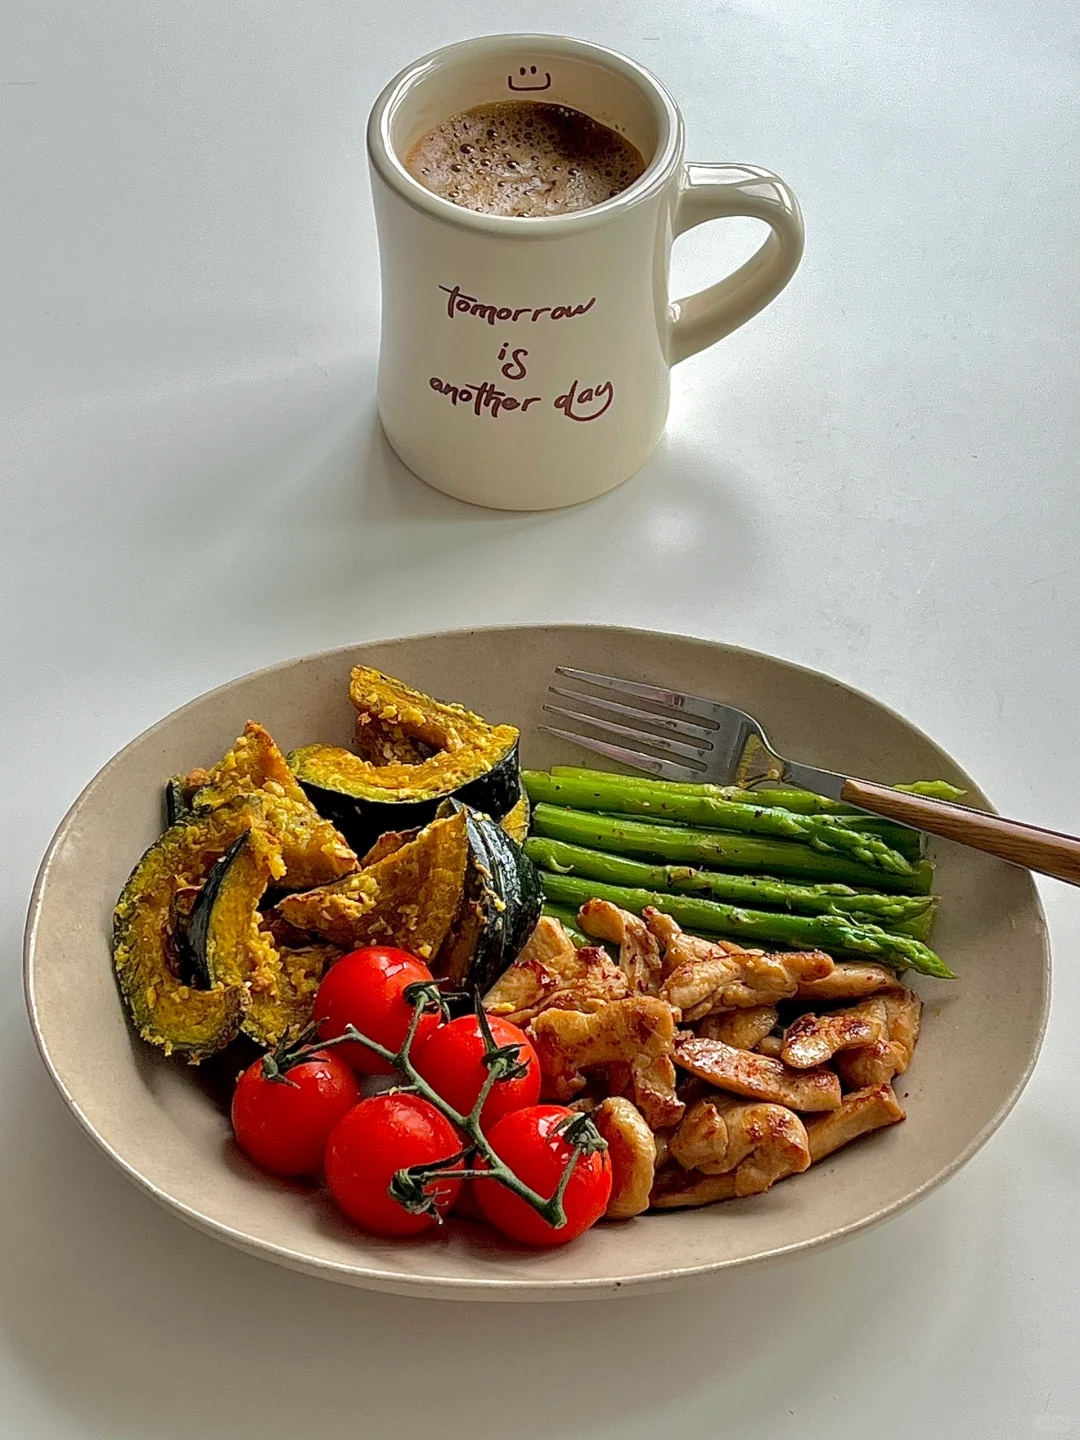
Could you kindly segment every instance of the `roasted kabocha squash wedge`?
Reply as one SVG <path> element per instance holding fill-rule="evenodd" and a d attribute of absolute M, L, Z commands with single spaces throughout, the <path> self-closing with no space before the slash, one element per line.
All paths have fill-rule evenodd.
<path fill-rule="evenodd" d="M 418 827 L 404 831 L 390 831 L 380 836 L 373 846 L 363 857 L 361 861 L 361 868 L 366 868 L 385 858 L 417 838 L 422 827 Z"/>
<path fill-rule="evenodd" d="M 187 949 L 202 984 L 229 983 L 239 979 L 248 995 L 241 1031 L 262 1046 L 271 1047 L 297 1035 L 310 1021 L 317 986 L 329 965 L 341 955 L 341 950 L 328 944 L 313 944 L 301 937 L 299 944 L 285 944 L 263 920 L 258 907 L 268 887 L 280 875 L 280 845 L 271 835 L 254 828 L 236 842 L 215 865 L 197 897 L 187 926 Z"/>
<path fill-rule="evenodd" d="M 439 814 L 454 810 L 465 817 L 468 857 L 458 908 L 432 967 L 434 975 L 447 978 L 453 988 L 476 987 L 485 994 L 519 954 L 539 920 L 544 902 L 536 867 L 503 829 L 486 815 L 450 800 Z"/>
<path fill-rule="evenodd" d="M 376 944 L 394 945 L 428 961 L 439 949 L 457 913 L 463 891 L 468 856 L 467 823 L 463 808 L 458 812 L 434 820 L 412 838 L 407 837 L 362 870 L 331 885 L 302 894 L 284 896 L 276 911 L 295 927 L 318 934 L 347 949 Z"/>
<path fill-rule="evenodd" d="M 267 922 L 275 932 L 283 922 L 296 930 L 330 941 L 347 949 L 355 948 L 364 941 L 352 938 L 363 934 L 362 921 L 375 904 L 376 885 L 366 870 L 360 870 L 329 885 L 285 895 L 268 914 Z"/>
<path fill-rule="evenodd" d="M 285 1039 L 295 1039 L 314 1017 L 313 1010 L 316 993 L 323 975 L 345 952 L 339 947 L 324 942 L 294 948 L 278 946 L 278 965 L 273 977 L 272 987 L 262 995 L 252 995 L 252 1003 L 242 1026 L 243 1032 L 260 1044 L 272 1048 Z"/>
<path fill-rule="evenodd" d="M 501 827 L 512 840 L 519 845 L 523 845 L 528 835 L 531 816 L 530 803 L 523 789 L 519 798 L 512 808 L 499 821 Z"/>
<path fill-rule="evenodd" d="M 197 984 L 205 989 L 218 985 L 249 984 L 253 978 L 273 968 L 275 951 L 272 940 L 264 943 L 259 932 L 259 902 L 276 874 L 283 874 L 280 844 L 259 828 L 243 833 L 213 865 L 190 907 L 182 932 L 188 960 Z"/>
<path fill-rule="evenodd" d="M 197 988 L 179 922 L 190 907 L 191 889 L 202 885 L 220 857 L 259 821 L 259 806 L 241 800 L 169 828 L 144 854 L 126 883 L 114 912 L 113 956 L 119 987 L 141 1037 L 169 1053 L 178 1052 L 195 1064 L 225 1046 L 238 1034 L 248 1002 L 247 990 L 238 978 L 214 982 L 210 989 Z"/>
<path fill-rule="evenodd" d="M 336 825 L 359 854 L 369 848 L 381 834 L 428 824 L 442 800 L 452 796 L 501 820 L 521 799 L 517 729 L 506 725 L 494 726 L 460 706 L 442 703 L 366 666 L 352 671 L 350 697 L 357 711 L 357 752 L 329 745 L 310 745 L 292 752 L 287 761 L 316 808 Z"/>
<path fill-rule="evenodd" d="M 263 808 L 265 826 L 280 839 L 285 867 L 282 883 L 285 888 L 301 890 L 331 882 L 357 868 L 357 856 L 331 822 L 320 815 L 297 782 L 284 757 L 264 727 L 250 720 L 232 748 L 209 772 L 195 771 L 184 780 L 190 794 L 190 806 L 195 813 L 207 813 L 242 796 L 257 796 Z"/>
<path fill-rule="evenodd" d="M 190 777 L 182 776 L 173 776 L 165 786 L 165 802 L 166 828 L 188 819 L 193 815 L 192 798 L 198 786 L 190 784 Z M 206 772 L 198 772 L 204 776 Z"/>
<path fill-rule="evenodd" d="M 211 809 L 239 795 L 263 789 L 272 781 L 275 793 L 290 799 L 303 799 L 283 755 L 264 726 L 249 720 L 242 733 L 223 757 L 208 772 L 197 768 L 185 778 L 185 783 L 193 789 L 192 803 L 196 808 Z"/>
<path fill-rule="evenodd" d="M 318 955 L 312 965 L 279 947 L 271 933 L 261 927 L 259 904 L 269 885 L 283 873 L 280 842 L 258 826 L 240 837 L 213 866 L 193 905 L 186 929 L 186 948 L 199 983 L 204 987 L 242 985 L 247 995 L 241 1030 L 259 1043 L 271 1047 L 309 1021 L 315 992 L 326 958 Z"/>

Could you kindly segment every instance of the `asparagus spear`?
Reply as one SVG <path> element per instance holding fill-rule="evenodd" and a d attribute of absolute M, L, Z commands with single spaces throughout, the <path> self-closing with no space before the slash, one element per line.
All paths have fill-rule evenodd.
<path fill-rule="evenodd" d="M 835 883 L 803 884 L 766 877 L 742 876 L 685 866 L 655 864 L 535 836 L 526 841 L 525 854 L 539 867 L 555 874 L 567 874 L 607 883 L 667 893 L 704 895 L 723 902 L 809 914 L 843 913 L 853 920 L 927 940 L 938 902 L 931 896 L 905 896 L 862 893 L 849 886 Z"/>
<path fill-rule="evenodd" d="M 795 814 L 785 810 L 668 790 L 662 785 L 624 784 L 626 776 L 598 774 L 601 778 L 586 781 L 572 777 L 558 778 L 544 772 L 525 771 L 522 778 L 531 801 L 569 805 L 585 810 L 631 814 L 665 814 L 670 820 L 750 834 L 798 840 L 819 851 L 841 852 L 868 866 L 897 877 L 911 876 L 912 863 L 877 837 L 849 830 L 838 817 Z"/>
<path fill-rule="evenodd" d="M 705 795 L 747 803 L 777 806 L 797 813 L 859 815 L 864 813 L 858 807 L 803 789 L 775 786 L 751 791 L 735 786 L 719 786 L 708 783 L 660 781 L 644 775 L 619 775 L 621 781 L 650 785 L 660 785 L 669 790 L 692 794 Z M 907 793 L 954 802 L 962 798 L 967 792 L 942 779 L 893 784 L 892 788 Z M 559 778 L 610 779 L 613 772 L 601 771 L 590 768 L 561 765 L 551 767 L 551 775 Z"/>
<path fill-rule="evenodd" d="M 541 803 L 533 809 L 532 834 L 613 853 L 667 861 L 676 864 L 700 864 L 715 869 L 798 876 L 905 893 L 929 894 L 934 867 L 926 860 L 911 865 L 908 875 L 897 876 L 863 864 L 849 856 L 820 851 L 805 844 L 770 837 L 750 836 L 640 822 L 634 818 L 579 811 Z"/>
<path fill-rule="evenodd" d="M 875 834 L 909 860 L 919 860 L 923 854 L 923 833 L 917 830 L 866 814 L 834 817 L 827 815 L 817 816 L 818 823 L 826 823 L 836 818 L 849 827 L 862 833 Z M 666 815 L 640 813 L 633 816 L 635 822 L 658 825 L 670 825 L 673 821 Z M 611 818 L 622 819 L 627 817 L 612 813 Z"/>
<path fill-rule="evenodd" d="M 923 834 L 917 829 L 870 814 L 854 806 L 809 791 L 787 787 L 772 787 L 753 791 L 734 786 L 661 781 L 646 776 L 619 775 L 620 783 L 626 786 L 662 787 L 673 792 L 723 799 L 746 804 L 784 809 L 794 813 L 844 818 L 840 822 L 853 830 L 876 835 L 911 861 L 923 855 Z M 920 781 L 892 787 L 904 792 L 955 801 L 967 793 L 945 781 Z M 553 777 L 586 780 L 610 780 L 611 773 L 583 767 L 553 766 L 550 773 Z M 657 817 L 658 823 L 666 823 L 664 817 Z"/>
<path fill-rule="evenodd" d="M 694 932 L 726 936 L 745 941 L 761 941 L 797 948 L 815 948 L 859 955 L 900 970 L 909 969 L 948 980 L 958 977 L 932 949 L 914 938 L 892 934 L 875 926 L 854 924 L 849 917 L 834 914 L 807 916 L 753 910 L 689 896 L 659 894 L 648 890 L 606 884 L 592 880 L 540 872 L 545 895 L 554 904 L 580 906 L 591 899 L 604 899 L 637 915 L 650 905 L 671 916 L 676 922 Z"/>
<path fill-rule="evenodd" d="M 924 854 L 924 835 L 922 831 L 890 821 L 885 818 L 867 814 L 838 815 L 823 814 L 816 817 L 816 824 L 824 826 L 839 825 L 861 834 L 875 836 L 909 860 L 919 860 Z"/>

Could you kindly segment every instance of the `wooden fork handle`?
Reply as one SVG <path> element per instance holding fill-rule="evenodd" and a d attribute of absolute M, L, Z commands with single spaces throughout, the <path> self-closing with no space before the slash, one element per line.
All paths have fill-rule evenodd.
<path fill-rule="evenodd" d="M 842 800 L 877 814 L 981 850 L 1010 862 L 1073 884 L 1080 885 L 1080 838 L 1021 823 L 952 803 L 909 794 L 864 780 L 846 779 L 841 791 Z"/>

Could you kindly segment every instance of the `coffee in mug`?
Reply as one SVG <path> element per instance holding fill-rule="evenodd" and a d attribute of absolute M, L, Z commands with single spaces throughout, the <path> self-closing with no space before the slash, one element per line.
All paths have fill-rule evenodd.
<path fill-rule="evenodd" d="M 460 206 L 484 214 L 523 217 L 551 216 L 600 205 L 630 187 L 643 173 L 646 161 L 626 137 L 571 106 L 512 100 L 477 106 L 439 122 L 413 145 L 406 158 L 407 170 L 427 189 Z"/>
<path fill-rule="evenodd" d="M 663 86 L 634 61 L 598 46 L 560 36 L 502 35 L 464 41 L 420 58 L 392 80 L 374 105 L 367 132 L 383 279 L 378 404 L 385 435 L 404 463 L 432 486 L 466 501 L 508 509 L 547 509 L 590 499 L 624 481 L 647 460 L 665 428 L 672 366 L 721 339 L 773 300 L 793 275 L 802 252 L 803 229 L 797 201 L 781 179 L 756 165 L 687 163 L 681 114 Z M 771 233 L 745 264 L 694 295 L 670 297 L 667 268 L 673 237 L 726 215 L 764 220 Z"/>

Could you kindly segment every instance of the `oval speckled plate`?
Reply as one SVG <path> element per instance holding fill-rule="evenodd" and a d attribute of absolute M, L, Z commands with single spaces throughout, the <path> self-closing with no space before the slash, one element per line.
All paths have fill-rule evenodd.
<path fill-rule="evenodd" d="M 915 1061 L 899 1087 L 908 1122 L 866 1139 L 761 1197 L 599 1226 L 568 1247 L 538 1254 L 509 1247 L 478 1227 L 458 1224 L 406 1243 L 381 1241 L 351 1228 L 317 1189 L 279 1184 L 251 1167 L 231 1142 L 226 1099 L 236 1060 L 194 1071 L 165 1059 L 135 1038 L 122 1013 L 109 959 L 111 910 L 126 875 L 161 827 L 161 787 L 167 776 L 219 757 L 249 717 L 263 722 L 285 749 L 318 739 L 345 744 L 351 730 L 346 678 L 361 660 L 523 731 L 523 758 L 531 767 L 584 760 L 536 729 L 552 667 L 559 663 L 665 684 L 734 703 L 758 716 L 782 753 L 872 779 L 943 777 L 968 787 L 974 804 L 985 803 L 975 783 L 927 737 L 891 710 L 828 677 L 757 653 L 682 637 L 595 627 L 511 627 L 446 633 L 352 647 L 295 660 L 236 680 L 184 706 L 128 745 L 90 783 L 61 825 L 41 866 L 28 917 L 25 954 L 27 1002 L 39 1047 L 54 1081 L 83 1127 L 145 1192 L 208 1233 L 268 1260 L 350 1284 L 430 1296 L 541 1301 L 664 1287 L 838 1240 L 895 1215 L 957 1170 L 1004 1120 L 1034 1067 L 1048 1011 L 1049 953 L 1042 911 L 1029 873 L 943 841 L 934 845 L 944 909 L 934 942 L 962 977 L 958 983 L 919 981 L 927 1010 Z"/>

